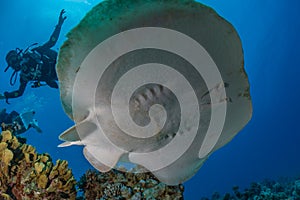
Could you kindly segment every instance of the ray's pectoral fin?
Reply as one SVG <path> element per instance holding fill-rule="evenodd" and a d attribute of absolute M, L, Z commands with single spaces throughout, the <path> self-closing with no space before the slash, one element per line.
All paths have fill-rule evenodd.
<path fill-rule="evenodd" d="M 82 142 L 82 140 L 84 140 L 86 136 L 93 132 L 97 129 L 97 126 L 92 122 L 88 121 L 84 121 L 71 127 L 62 133 L 59 137 L 59 139 L 64 141 L 66 141 L 58 146 L 59 147 L 64 147 L 74 145 L 83 145 Z M 79 136 L 78 132 L 80 132 L 80 136 Z"/>
<path fill-rule="evenodd" d="M 81 145 L 81 141 L 77 131 L 76 129 L 76 125 L 75 125 L 71 127 L 62 133 L 59 137 L 59 139 L 64 141 L 66 141 L 61 144 L 57 146 L 59 147 L 65 147 L 73 145 Z"/>
<path fill-rule="evenodd" d="M 93 167 L 102 172 L 107 172 L 113 168 L 114 167 L 115 167 L 118 162 L 120 158 L 124 152 L 122 151 L 115 150 L 111 148 L 100 148 L 96 146 L 88 145 L 90 146 L 86 146 L 83 151 L 85 157 L 90 163 Z"/>
<path fill-rule="evenodd" d="M 80 138 L 78 134 L 76 129 L 76 125 L 75 125 L 71 127 L 65 131 L 60 135 L 59 134 L 59 139 L 65 141 L 74 142 L 80 140 Z"/>

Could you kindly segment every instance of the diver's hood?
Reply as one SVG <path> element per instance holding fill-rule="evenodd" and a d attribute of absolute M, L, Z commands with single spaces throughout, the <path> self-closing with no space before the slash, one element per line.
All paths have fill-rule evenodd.
<path fill-rule="evenodd" d="M 8 67 L 12 67 L 14 70 L 18 71 L 21 69 L 16 69 L 17 67 L 13 64 L 17 63 L 17 62 L 20 58 L 20 53 L 22 52 L 20 49 L 18 53 L 18 47 L 16 50 L 12 50 L 7 53 L 6 58 L 5 58 L 8 65 L 5 69 L 4 72 L 5 72 L 10 68 Z"/>

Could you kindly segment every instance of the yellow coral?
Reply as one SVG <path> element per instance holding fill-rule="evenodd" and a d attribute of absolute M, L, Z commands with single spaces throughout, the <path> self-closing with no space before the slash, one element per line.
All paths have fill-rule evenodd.
<path fill-rule="evenodd" d="M 2 142 L 6 142 L 11 140 L 12 139 L 12 135 L 10 131 L 3 131 L 2 134 Z"/>
<path fill-rule="evenodd" d="M 6 149 L 0 154 L 2 154 L 1 157 L 1 162 L 3 162 L 6 166 L 10 165 L 10 162 L 13 158 L 13 154 L 11 150 L 7 149 Z"/>
<path fill-rule="evenodd" d="M 35 152 L 35 148 L 33 146 L 24 144 L 21 146 L 22 152 L 23 152 L 25 157 L 26 163 L 31 163 L 35 161 L 36 161 L 37 157 L 37 154 Z"/>
<path fill-rule="evenodd" d="M 7 200 L 12 200 L 12 198 L 7 194 L 3 193 L 0 195 L 2 198 L 0 199 Z"/>
<path fill-rule="evenodd" d="M 14 149 L 18 148 L 20 145 L 20 144 L 17 138 L 14 136 L 12 139 L 12 141 L 11 148 Z"/>
<path fill-rule="evenodd" d="M 4 151 L 7 147 L 7 143 L 3 142 L 1 142 L 0 145 L 0 152 Z"/>
<path fill-rule="evenodd" d="M 64 160 L 60 162 L 58 169 L 60 175 L 62 175 L 66 172 L 65 171 L 68 167 L 68 162 Z"/>
<path fill-rule="evenodd" d="M 56 170 L 51 170 L 49 177 L 50 179 L 54 179 L 54 176 L 55 178 L 58 174 L 58 171 Z"/>
<path fill-rule="evenodd" d="M 25 144 L 21 146 L 21 149 L 23 153 L 35 153 L 35 148 L 34 147 L 30 145 L 25 145 Z"/>
<path fill-rule="evenodd" d="M 55 165 L 52 170 L 54 171 L 57 170 L 61 161 L 59 160 L 57 160 Z"/>
<path fill-rule="evenodd" d="M 59 159 L 54 167 L 51 158 L 48 154 L 37 154 L 34 147 L 30 145 L 20 143 L 17 138 L 7 131 L 2 133 L 2 137 L 0 137 L 0 163 L 2 167 L 0 171 L 0 199 L 15 199 L 19 200 L 28 199 L 36 200 L 43 199 L 65 199 L 75 199 L 76 197 L 75 180 L 71 171 L 68 167 L 68 163 Z M 7 195 L 6 193 L 10 194 L 11 196 Z"/>
<path fill-rule="evenodd" d="M 64 160 L 62 161 L 63 160 L 58 160 L 57 159 L 56 164 L 52 169 L 51 174 L 50 172 L 49 178 L 52 179 L 58 175 L 64 175 L 66 173 L 68 166 L 68 162 Z"/>
<path fill-rule="evenodd" d="M 46 166 L 44 170 L 44 173 L 49 174 L 51 171 L 53 164 L 50 162 L 48 162 L 44 165 Z"/>
<path fill-rule="evenodd" d="M 35 169 L 38 174 L 40 174 L 44 168 L 45 166 L 45 164 L 41 162 L 38 162 L 34 164 Z"/>
<path fill-rule="evenodd" d="M 68 180 L 64 186 L 64 188 L 63 186 L 64 190 L 69 191 L 71 190 L 69 189 L 73 188 L 71 186 L 75 184 L 76 184 L 76 179 L 75 181 L 74 177 L 72 177 L 69 179 Z"/>
<path fill-rule="evenodd" d="M 49 157 L 49 155 L 47 154 L 43 154 L 39 156 L 41 157 L 40 158 L 41 162 L 45 163 L 50 160 Z"/>
<path fill-rule="evenodd" d="M 63 176 L 63 179 L 66 181 L 70 179 L 73 175 L 72 176 L 72 171 L 70 169 L 68 170 L 67 171 Z"/>
<path fill-rule="evenodd" d="M 48 182 L 48 179 L 46 175 L 45 174 L 41 174 L 43 175 L 39 176 L 37 183 L 39 188 L 45 189 Z"/>
<path fill-rule="evenodd" d="M 61 181 L 57 178 L 56 178 L 54 179 L 53 179 L 50 185 L 47 189 L 48 192 L 53 192 L 59 188 L 60 189 L 64 189 L 62 187 L 63 185 Z"/>

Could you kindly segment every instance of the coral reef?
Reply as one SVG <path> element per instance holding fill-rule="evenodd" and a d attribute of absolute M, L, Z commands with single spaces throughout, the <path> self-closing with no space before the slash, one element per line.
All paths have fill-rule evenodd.
<path fill-rule="evenodd" d="M 300 200 L 300 178 L 282 178 L 277 181 L 269 180 L 265 180 L 260 183 L 251 183 L 250 187 L 245 189 L 242 193 L 237 185 L 233 187 L 233 194 L 227 193 L 222 197 L 218 192 L 214 193 L 211 198 L 201 198 L 201 200 L 210 200 L 208 199 L 215 200 Z"/>
<path fill-rule="evenodd" d="M 67 161 L 57 160 L 55 166 L 52 162 L 51 157 L 47 154 L 38 154 L 33 146 L 23 143 L 15 136 L 8 131 L 2 131 L 0 138 L 0 163 L 1 167 L 0 174 L 0 199 L 33 200 L 48 199 L 46 200 L 76 199 L 76 190 L 75 188 L 76 182 L 71 171 L 68 167 Z"/>
<path fill-rule="evenodd" d="M 71 170 L 68 167 L 67 161 L 59 160 L 54 165 L 49 154 L 38 154 L 33 146 L 26 144 L 25 140 L 19 139 L 9 131 L 2 131 L 0 138 L 0 200 L 38 200 L 42 199 L 53 200 L 80 199 L 93 200 L 98 199 L 102 200 L 109 199 L 122 200 L 120 199 L 143 200 L 155 200 L 153 199 L 179 200 L 183 199 L 183 185 L 173 186 L 168 186 L 162 183 L 149 172 L 142 173 L 124 172 L 116 170 L 112 170 L 105 173 L 89 170 L 83 175 L 78 183 L 79 189 L 84 192 L 84 197 L 76 197 L 77 192 L 75 187 L 76 183 Z"/>
<path fill-rule="evenodd" d="M 163 183 L 159 182 L 150 172 L 142 173 L 137 173 L 125 172 L 117 170 L 112 170 L 108 172 L 104 173 L 88 170 L 81 178 L 78 184 L 79 189 L 84 192 L 84 199 L 89 200 L 93 200 L 97 199 L 104 200 L 108 199 L 121 200 L 153 200 L 157 199 L 172 200 L 183 200 L 183 192 L 184 190 L 183 185 L 173 186 L 168 186 Z"/>

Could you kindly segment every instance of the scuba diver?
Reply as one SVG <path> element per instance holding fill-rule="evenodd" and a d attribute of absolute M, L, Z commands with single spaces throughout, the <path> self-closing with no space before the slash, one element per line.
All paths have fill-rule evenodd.
<path fill-rule="evenodd" d="M 7 113 L 5 108 L 0 111 L 0 122 L 2 130 L 3 131 L 8 130 L 12 132 L 13 134 L 18 135 L 23 133 L 32 127 L 32 128 L 36 129 L 37 132 L 41 133 L 42 131 L 38 125 L 37 120 L 33 118 L 33 117 L 35 113 L 34 111 L 31 111 L 20 114 L 18 112 L 14 111 L 10 112 L 12 113 Z"/>
<path fill-rule="evenodd" d="M 60 13 L 58 23 L 55 28 L 48 42 L 38 47 L 33 48 L 31 47 L 38 44 L 36 43 L 30 46 L 24 51 L 21 49 L 17 48 L 8 52 L 6 56 L 6 61 L 8 65 L 5 70 L 5 72 L 11 67 L 14 71 L 10 79 L 10 84 L 13 85 L 15 84 L 17 77 L 19 71 L 20 73 L 20 84 L 18 90 L 10 92 L 4 92 L 4 95 L 0 94 L 0 99 L 6 99 L 7 104 L 9 98 L 16 98 L 22 96 L 25 90 L 27 83 L 30 82 L 32 83 L 31 87 L 35 88 L 46 85 L 50 86 L 52 88 L 58 88 L 57 80 L 58 80 L 55 68 L 58 53 L 50 48 L 54 46 L 58 39 L 61 29 L 62 25 L 67 17 L 62 15 L 66 12 L 63 8 Z"/>

